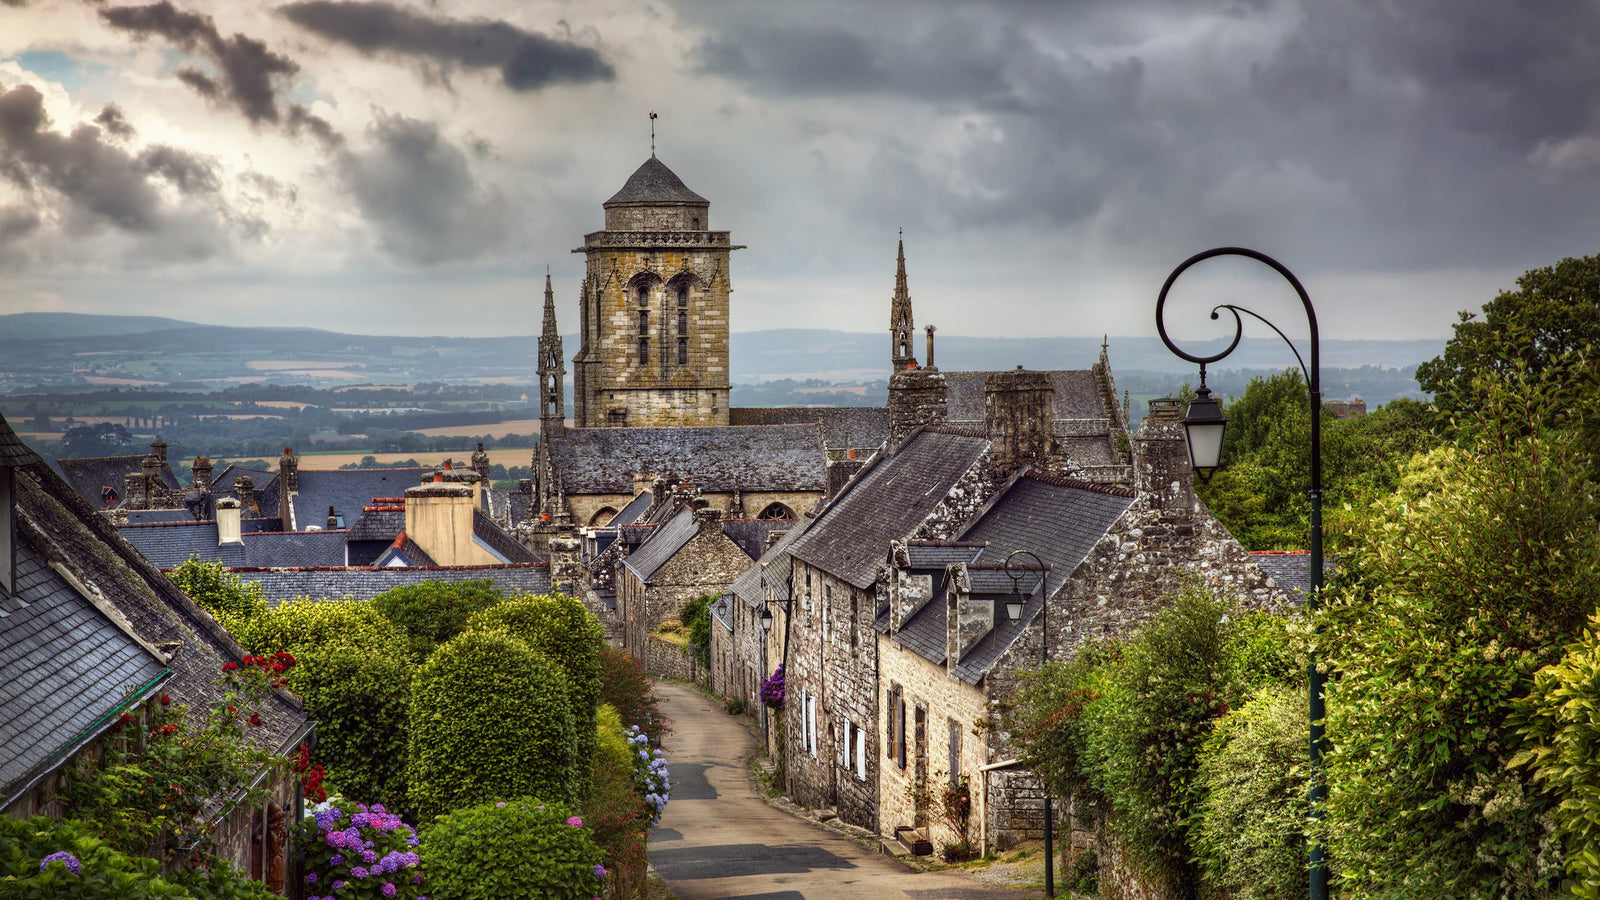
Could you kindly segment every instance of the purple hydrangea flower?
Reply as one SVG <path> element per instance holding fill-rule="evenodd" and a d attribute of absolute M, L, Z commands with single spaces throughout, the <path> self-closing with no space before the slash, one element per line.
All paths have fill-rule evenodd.
<path fill-rule="evenodd" d="M 364 879 L 368 877 L 369 873 L 365 867 L 361 866 L 356 866 L 351 869 L 352 876 L 358 879 Z"/>
<path fill-rule="evenodd" d="M 389 898 L 394 898 L 397 892 L 397 888 L 393 883 L 385 882 L 382 886 L 380 890 L 384 897 Z"/>
<path fill-rule="evenodd" d="M 337 866 L 344 864 L 345 859 L 344 855 L 340 853 L 333 853 L 329 860 L 330 865 Z"/>
<path fill-rule="evenodd" d="M 423 882 L 424 878 L 422 874 L 418 873 L 412 877 L 411 882 L 413 884 L 419 884 Z"/>
<path fill-rule="evenodd" d="M 345 882 L 342 880 L 335 880 L 332 886 L 334 891 L 339 891 L 345 886 Z"/>
<path fill-rule="evenodd" d="M 369 865 L 375 862 L 377 858 L 375 853 L 371 850 L 364 849 L 360 853 L 363 862 L 369 864 Z"/>
<path fill-rule="evenodd" d="M 604 866 L 600 864 L 596 864 L 593 869 L 593 873 L 596 878 L 605 878 L 607 874 L 607 871 Z"/>
<path fill-rule="evenodd" d="M 318 874 L 313 872 L 306 875 L 305 879 L 308 884 L 313 884 L 317 883 L 318 879 Z"/>
<path fill-rule="evenodd" d="M 44 857 L 38 869 L 43 873 L 51 862 L 61 862 L 69 872 L 75 875 L 81 875 L 81 868 L 79 859 L 71 853 L 64 851 L 57 851 Z"/>
<path fill-rule="evenodd" d="M 581 818 L 577 816 L 571 816 L 566 820 L 566 824 L 572 827 L 582 827 L 583 823 Z"/>

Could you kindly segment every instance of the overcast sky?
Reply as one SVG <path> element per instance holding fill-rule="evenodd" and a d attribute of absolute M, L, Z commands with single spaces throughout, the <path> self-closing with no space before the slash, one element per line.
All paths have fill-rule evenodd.
<path fill-rule="evenodd" d="M 1246 244 L 1283 260 L 1309 288 L 1326 338 L 1447 337 L 1457 309 L 1476 309 L 1527 269 L 1600 251 L 1600 13 L 1595 1 L 1413 0 L 1401 4 L 1352 0 L 817 1 L 560 0 L 175 0 L 149 5 L 83 0 L 0 0 L 0 310 L 144 314 L 223 324 L 301 324 L 364 333 L 535 334 L 546 265 L 554 277 L 563 331 L 574 331 L 583 234 L 603 226 L 601 205 L 650 153 L 649 111 L 657 111 L 657 155 L 711 203 L 711 224 L 749 247 L 733 256 L 733 330 L 822 326 L 855 331 L 886 330 L 897 232 L 903 226 L 916 320 L 955 335 L 1154 335 L 1154 299 L 1167 273 L 1190 254 L 1216 245 Z M 1296 336 L 1306 329 L 1284 286 L 1244 264 L 1209 264 L 1183 277 L 1170 324 L 1176 336 L 1216 337 L 1206 301 L 1242 300 Z"/>

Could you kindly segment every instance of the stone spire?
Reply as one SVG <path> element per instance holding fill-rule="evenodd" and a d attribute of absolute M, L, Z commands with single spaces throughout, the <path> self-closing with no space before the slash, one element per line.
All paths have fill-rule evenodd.
<path fill-rule="evenodd" d="M 914 327 L 911 300 L 908 289 L 902 230 L 902 236 L 899 240 L 895 291 L 892 300 L 890 326 L 892 353 L 892 369 L 897 372 L 916 367 L 916 360 L 913 354 L 913 339 Z"/>
<path fill-rule="evenodd" d="M 565 374 L 562 339 L 557 328 L 553 290 L 550 275 L 547 268 L 543 318 L 543 327 L 538 347 L 538 365 L 541 439 L 560 433 L 564 425 L 564 408 L 563 385 Z"/>

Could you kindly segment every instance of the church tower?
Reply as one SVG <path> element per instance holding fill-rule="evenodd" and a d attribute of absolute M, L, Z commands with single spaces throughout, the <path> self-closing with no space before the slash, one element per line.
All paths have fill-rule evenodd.
<path fill-rule="evenodd" d="M 897 372 L 916 367 L 916 360 L 913 354 L 913 337 L 915 330 L 907 279 L 903 241 L 903 237 L 899 240 L 895 291 L 892 299 L 890 325 L 892 356 L 892 371 Z"/>
<path fill-rule="evenodd" d="M 544 301 L 543 326 L 538 346 L 538 368 L 540 407 L 540 431 L 542 439 L 560 433 L 564 426 L 564 406 L 563 385 L 565 373 L 562 339 L 557 328 L 553 292 L 550 275 L 547 271 Z"/>
<path fill-rule="evenodd" d="M 586 254 L 587 268 L 580 295 L 581 346 L 574 358 L 575 400 L 574 423 L 579 427 L 696 426 L 729 424 L 729 264 L 732 245 L 729 232 L 709 230 L 709 204 L 652 154 L 604 205 L 605 230 L 586 234 L 584 246 L 572 251 Z"/>

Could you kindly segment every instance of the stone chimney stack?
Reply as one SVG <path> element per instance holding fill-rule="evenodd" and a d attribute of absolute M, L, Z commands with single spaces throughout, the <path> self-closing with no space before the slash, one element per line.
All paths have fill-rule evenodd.
<path fill-rule="evenodd" d="M 216 518 L 219 545 L 242 543 L 241 510 L 240 501 L 225 497 L 216 500 Z"/>
<path fill-rule="evenodd" d="M 1048 472 L 1048 459 L 1057 447 L 1051 424 L 1052 412 L 1051 399 L 1054 389 L 1046 373 L 1023 370 L 1020 365 L 1016 370 L 984 374 L 985 408 L 985 431 L 994 448 L 997 465 L 1007 472 L 1031 463 Z"/>
<path fill-rule="evenodd" d="M 478 565 L 492 565 L 503 561 L 478 544 L 474 537 L 475 485 L 467 483 L 446 481 L 442 473 L 433 475 L 434 480 L 405 489 L 405 530 L 408 538 L 416 543 L 440 566 Z"/>
<path fill-rule="evenodd" d="M 937 327 L 931 324 L 925 327 L 926 337 L 926 357 L 927 361 L 926 368 L 936 370 L 934 351 L 934 337 Z"/>
<path fill-rule="evenodd" d="M 130 473 L 125 474 L 124 494 L 126 508 L 134 510 L 141 510 L 149 508 L 147 482 L 143 473 Z"/>
<path fill-rule="evenodd" d="M 141 477 L 144 482 L 144 491 L 146 503 L 145 508 L 158 508 L 162 500 L 161 488 L 165 486 L 160 477 L 161 459 L 153 452 L 141 459 Z"/>
<path fill-rule="evenodd" d="M 888 402 L 890 421 L 889 444 L 895 444 L 922 425 L 941 424 L 948 419 L 946 377 L 935 369 L 909 368 L 893 372 L 889 381 Z"/>
<path fill-rule="evenodd" d="M 241 507 L 242 514 L 254 516 L 259 516 L 259 504 L 257 499 L 253 477 L 248 475 L 241 475 L 235 480 L 234 485 Z"/>
<path fill-rule="evenodd" d="M 478 442 L 476 451 L 471 456 L 472 464 L 480 479 L 483 488 L 487 490 L 490 483 L 490 459 L 481 442 Z"/>
<path fill-rule="evenodd" d="M 208 456 L 201 455 L 195 458 L 191 467 L 192 472 L 191 489 L 206 493 L 211 491 L 213 480 L 213 466 Z"/>
<path fill-rule="evenodd" d="M 151 445 L 151 454 L 158 459 L 158 465 L 167 463 L 168 459 L 168 444 L 158 437 Z"/>
<path fill-rule="evenodd" d="M 1148 411 L 1134 439 L 1134 486 L 1142 498 L 1147 497 L 1154 506 L 1176 513 L 1191 514 L 1195 505 L 1193 479 L 1182 422 L 1183 411 L 1178 400 L 1169 399 L 1151 399 Z"/>
<path fill-rule="evenodd" d="M 294 517 L 292 498 L 298 494 L 298 464 L 291 447 L 285 447 L 283 455 L 279 460 L 279 469 L 278 478 L 280 495 L 279 504 L 279 511 L 282 518 L 282 527 L 284 531 L 298 530 Z"/>
<path fill-rule="evenodd" d="M 715 507 L 707 507 L 693 511 L 700 534 L 720 533 L 722 529 L 723 515 L 723 510 Z"/>

